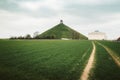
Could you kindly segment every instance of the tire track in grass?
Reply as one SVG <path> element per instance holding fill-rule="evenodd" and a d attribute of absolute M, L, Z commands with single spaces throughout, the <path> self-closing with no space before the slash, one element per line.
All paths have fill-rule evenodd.
<path fill-rule="evenodd" d="M 88 52 L 90 49 L 89 47 L 84 53 L 81 58 L 78 62 L 78 64 L 77 62 L 74 66 L 70 71 L 71 72 L 75 70 L 76 66 L 79 66 L 79 63 L 83 62 L 82 61 L 88 53 Z"/>
<path fill-rule="evenodd" d="M 83 71 L 82 76 L 81 74 L 80 80 L 88 80 L 88 79 L 90 72 L 91 68 L 92 70 L 94 59 L 96 49 L 94 41 L 93 43 L 92 41 L 93 49 L 87 64 L 84 70 Z"/>
<path fill-rule="evenodd" d="M 105 49 L 113 59 L 116 64 L 120 67 L 120 59 L 113 50 L 112 50 L 106 46 L 98 42 L 97 43 Z"/>

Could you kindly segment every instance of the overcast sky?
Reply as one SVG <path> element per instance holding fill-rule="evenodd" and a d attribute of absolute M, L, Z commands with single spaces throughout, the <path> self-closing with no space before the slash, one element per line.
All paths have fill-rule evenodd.
<path fill-rule="evenodd" d="M 13 36 L 25 36 L 23 35 L 29 34 L 33 35 L 33 33 L 37 31 L 40 33 L 41 33 L 58 24 L 59 24 L 60 19 L 61 19 L 65 22 L 63 23 L 83 34 L 87 36 L 88 36 L 88 33 L 98 30 L 107 34 L 108 39 L 115 39 L 119 37 L 120 35 L 120 0 L 0 0 L 0 38 L 7 38 Z"/>

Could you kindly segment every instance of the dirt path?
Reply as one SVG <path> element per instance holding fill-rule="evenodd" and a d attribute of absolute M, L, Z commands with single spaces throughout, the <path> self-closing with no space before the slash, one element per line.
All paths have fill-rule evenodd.
<path fill-rule="evenodd" d="M 116 54 L 116 53 L 106 46 L 98 42 L 97 43 L 103 47 L 104 49 L 105 47 L 105 49 L 113 59 L 118 66 L 120 67 L 120 59 Z"/>
<path fill-rule="evenodd" d="M 93 49 L 87 64 L 80 78 L 80 80 L 88 80 L 89 74 L 92 67 L 93 67 L 94 57 L 96 49 L 94 42 L 92 42 L 93 46 Z"/>

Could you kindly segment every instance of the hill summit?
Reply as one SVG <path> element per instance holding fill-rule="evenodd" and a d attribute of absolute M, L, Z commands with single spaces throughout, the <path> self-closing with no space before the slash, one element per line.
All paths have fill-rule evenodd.
<path fill-rule="evenodd" d="M 60 20 L 60 23 L 52 28 L 46 31 L 39 35 L 39 38 L 42 39 L 63 39 L 61 38 L 70 39 L 87 39 L 87 37 L 80 33 L 72 29 L 66 25 L 64 24 L 62 20 Z"/>

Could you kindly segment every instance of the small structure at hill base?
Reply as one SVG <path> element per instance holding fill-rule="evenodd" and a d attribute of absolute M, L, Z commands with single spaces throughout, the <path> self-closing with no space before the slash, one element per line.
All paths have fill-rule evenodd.
<path fill-rule="evenodd" d="M 61 38 L 61 40 L 71 40 L 71 38 Z"/>
<path fill-rule="evenodd" d="M 88 35 L 88 39 L 91 40 L 106 40 L 107 38 L 106 34 L 102 32 L 99 32 L 97 29 L 97 31 L 89 33 Z"/>

